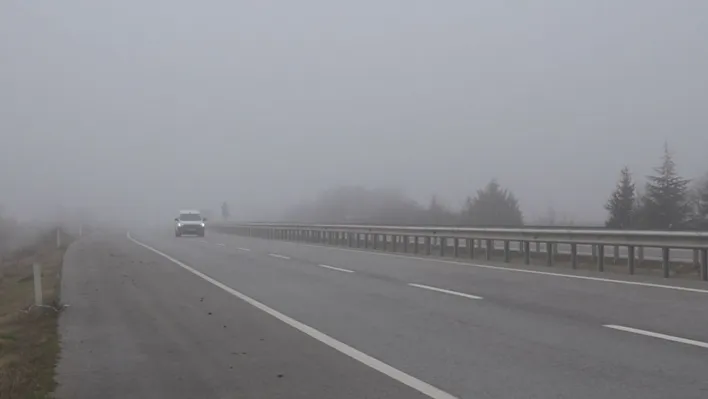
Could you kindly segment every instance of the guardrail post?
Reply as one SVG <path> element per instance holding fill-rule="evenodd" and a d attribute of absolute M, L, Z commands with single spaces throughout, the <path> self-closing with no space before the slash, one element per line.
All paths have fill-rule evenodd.
<path fill-rule="evenodd" d="M 615 245 L 613 249 L 613 263 L 616 264 L 619 262 L 620 250 L 619 246 Z"/>
<path fill-rule="evenodd" d="M 628 264 L 629 274 L 632 275 L 635 273 L 635 247 L 633 246 L 629 246 L 627 247 L 628 255 Z"/>
<path fill-rule="evenodd" d="M 694 249 L 693 252 L 693 264 L 694 268 L 698 269 L 700 264 L 699 259 L 699 251 L 698 249 Z"/>
<path fill-rule="evenodd" d="M 592 244 L 591 247 L 591 254 L 592 260 L 593 262 L 597 262 L 597 246 L 594 244 Z"/>
<path fill-rule="evenodd" d="M 571 268 L 573 269 L 577 269 L 578 258 L 577 253 L 577 244 L 575 243 L 571 243 Z"/>
<path fill-rule="evenodd" d="M 535 245 L 535 252 L 537 253 L 541 253 L 540 244 L 540 242 L 536 242 Z"/>
<path fill-rule="evenodd" d="M 546 246 L 547 256 L 547 260 L 546 262 L 547 266 L 553 266 L 554 262 L 554 244 L 547 241 Z"/>
<path fill-rule="evenodd" d="M 708 249 L 703 248 L 700 252 L 701 252 L 701 279 L 704 281 L 708 281 Z"/>
<path fill-rule="evenodd" d="M 418 236 L 414 236 L 414 253 L 417 254 L 419 253 L 419 238 Z"/>
<path fill-rule="evenodd" d="M 664 247 L 663 249 L 662 247 L 662 262 L 663 276 L 664 278 L 668 278 L 670 273 L 670 260 L 669 249 L 668 247 Z"/>
<path fill-rule="evenodd" d="M 597 265 L 598 271 L 603 272 L 604 270 L 604 262 L 605 258 L 604 251 L 604 245 L 598 245 L 596 246 L 597 250 Z"/>
<path fill-rule="evenodd" d="M 531 257 L 530 250 L 530 242 L 526 241 L 525 240 L 523 244 L 524 250 L 523 249 L 524 255 L 524 263 L 525 265 L 529 265 L 530 263 L 530 255 Z"/>
<path fill-rule="evenodd" d="M 445 247 L 447 244 L 447 238 L 443 237 L 440 237 L 438 238 L 439 242 L 439 255 L 440 257 L 444 257 L 445 253 Z"/>
<path fill-rule="evenodd" d="M 426 255 L 430 255 L 431 253 L 431 238 L 430 236 L 426 236 L 425 239 L 425 253 Z"/>
<path fill-rule="evenodd" d="M 509 263 L 510 261 L 510 243 L 507 239 L 503 242 L 504 246 L 504 261 L 505 263 Z"/>
<path fill-rule="evenodd" d="M 456 236 L 453 240 L 453 246 L 454 244 L 453 250 L 454 256 L 455 258 L 459 257 L 459 238 L 456 238 Z"/>
<path fill-rule="evenodd" d="M 486 240 L 486 253 L 485 258 L 487 261 L 491 260 L 493 248 L 494 243 L 493 240 Z"/>
<path fill-rule="evenodd" d="M 381 235 L 382 241 L 382 249 L 384 252 L 387 251 L 388 241 L 388 236 L 387 234 L 383 234 Z"/>
<path fill-rule="evenodd" d="M 466 244 L 468 248 L 469 253 L 468 254 L 470 259 L 474 259 L 475 257 L 475 240 L 473 239 L 467 239 Z"/>
<path fill-rule="evenodd" d="M 406 253 L 408 252 L 409 238 L 409 236 L 405 235 L 403 237 L 402 235 L 403 245 L 403 252 Z"/>

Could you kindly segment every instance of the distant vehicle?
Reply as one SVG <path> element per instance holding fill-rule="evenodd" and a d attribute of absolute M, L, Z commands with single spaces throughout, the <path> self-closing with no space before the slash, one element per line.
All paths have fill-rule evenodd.
<path fill-rule="evenodd" d="M 179 217 L 175 218 L 176 225 L 175 226 L 175 236 L 180 237 L 185 234 L 193 234 L 201 237 L 205 237 L 205 229 L 206 227 L 205 222 L 208 220 L 202 216 L 198 210 L 181 210 Z"/>

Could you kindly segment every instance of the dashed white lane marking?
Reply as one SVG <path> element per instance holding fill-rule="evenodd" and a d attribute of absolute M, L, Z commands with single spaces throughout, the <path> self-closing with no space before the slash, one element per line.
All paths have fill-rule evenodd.
<path fill-rule="evenodd" d="M 354 271 L 346 269 L 340 268 L 322 264 L 320 264 L 317 266 L 324 268 L 347 273 L 354 273 Z"/>
<path fill-rule="evenodd" d="M 474 295 L 459 292 L 430 286 L 412 283 L 407 284 L 410 286 L 428 290 L 444 293 L 448 294 L 467 298 L 472 299 L 483 299 L 482 297 Z"/>
<path fill-rule="evenodd" d="M 466 262 L 438 259 L 418 256 L 394 254 L 355 249 L 332 247 L 324 245 L 304 244 L 297 243 L 300 245 L 318 248 L 327 248 L 336 250 L 360 253 L 378 256 L 385 256 L 406 259 L 424 260 L 425 261 L 474 267 L 500 271 L 526 273 L 531 274 L 585 280 L 648 287 L 667 289 L 699 293 L 708 294 L 708 289 L 693 288 L 660 284 L 621 280 L 605 278 L 566 274 L 514 268 L 488 265 Z"/>
<path fill-rule="evenodd" d="M 215 245 L 224 247 L 226 245 L 223 243 L 216 243 Z"/>
<path fill-rule="evenodd" d="M 270 253 L 269 256 L 282 259 L 290 260 L 291 258 L 287 256 L 276 254 Z"/>
<path fill-rule="evenodd" d="M 246 295 L 191 267 L 154 248 L 135 240 L 128 233 L 127 237 L 136 244 L 141 246 L 163 257 L 195 275 L 218 287 L 260 310 L 332 348 L 393 379 L 402 383 L 434 399 L 459 399 L 454 396 L 385 363 L 327 335 L 276 310 L 265 305 Z"/>
<path fill-rule="evenodd" d="M 680 343 L 692 345 L 708 349 L 708 343 L 669 335 L 628 327 L 617 325 L 603 325 L 605 327 L 613 329 L 632 333 L 666 340 Z"/>
<path fill-rule="evenodd" d="M 251 250 L 247 248 L 246 248 L 236 248 L 241 251 L 245 251 L 247 252 Z"/>

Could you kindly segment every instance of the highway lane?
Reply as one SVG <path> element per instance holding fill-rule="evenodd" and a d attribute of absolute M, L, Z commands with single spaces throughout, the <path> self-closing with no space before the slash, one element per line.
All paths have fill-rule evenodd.
<path fill-rule="evenodd" d="M 697 334 L 708 339 L 708 284 L 698 281 L 686 281 L 670 280 L 649 276 L 631 276 L 537 266 L 511 267 L 501 264 L 456 262 L 450 259 L 422 258 L 396 254 L 303 244 L 283 241 L 273 241 L 244 237 L 211 234 L 210 239 L 232 247 L 245 246 L 261 253 L 276 253 L 287 254 L 294 259 L 316 264 L 322 263 L 353 270 L 370 276 L 381 276 L 407 282 L 418 282 L 466 292 L 471 292 L 516 306 L 536 306 L 541 314 L 550 312 L 575 317 L 596 318 L 600 321 L 619 323 L 634 323 L 641 327 L 661 329 L 678 334 Z M 696 295 L 685 295 L 685 289 L 696 290 Z M 665 286 L 669 288 L 658 288 L 650 285 Z M 599 279 L 604 281 L 586 280 L 588 278 Z"/>
<path fill-rule="evenodd" d="M 167 259 L 133 243 L 122 233 L 98 233 L 81 239 L 70 247 L 64 259 L 61 300 L 68 306 L 60 316 L 61 355 L 57 370 L 57 397 L 66 399 L 99 398 L 335 398 L 421 398 L 425 396 L 377 371 L 322 344 L 219 288 L 183 270 Z"/>
<path fill-rule="evenodd" d="M 177 239 L 166 234 L 135 233 L 139 240 L 279 311 L 437 387 L 460 397 L 502 398 L 515 397 L 568 397 L 579 398 L 612 397 L 705 397 L 708 387 L 705 372 L 708 360 L 707 349 L 687 342 L 708 342 L 708 292 L 630 285 L 516 272 L 330 248 L 209 233 L 205 239 L 189 238 Z M 678 342 L 604 326 L 626 327 L 649 333 L 655 332 L 692 341 Z"/>

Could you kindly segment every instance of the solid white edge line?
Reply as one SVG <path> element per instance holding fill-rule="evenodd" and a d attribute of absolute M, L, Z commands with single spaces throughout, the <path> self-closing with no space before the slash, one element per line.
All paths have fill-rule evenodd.
<path fill-rule="evenodd" d="M 639 286 L 668 289 L 708 294 L 708 289 L 702 289 L 659 284 L 620 280 L 605 278 L 574 275 L 514 268 L 479 264 L 475 263 L 455 261 L 431 258 L 369 251 L 356 249 L 342 248 L 319 245 L 297 243 L 300 245 L 319 248 L 328 248 L 338 250 L 374 255 L 394 257 L 404 259 L 410 259 L 430 261 L 441 263 L 468 266 L 493 270 L 524 273 L 576 279 Z"/>
<path fill-rule="evenodd" d="M 276 254 L 274 254 L 270 253 L 269 256 L 282 259 L 290 260 L 291 258 L 287 256 Z"/>
<path fill-rule="evenodd" d="M 387 364 L 315 329 L 275 310 L 260 302 L 238 291 L 160 251 L 131 237 L 128 231 L 127 238 L 136 244 L 149 250 L 163 257 L 188 271 L 275 318 L 338 351 L 385 375 L 410 387 L 434 399 L 458 399 L 458 398 Z"/>
<path fill-rule="evenodd" d="M 482 297 L 473 295 L 445 289 L 424 285 L 412 283 L 407 284 L 410 286 L 428 290 L 444 293 L 448 294 L 467 298 L 472 299 L 483 299 Z"/>
<path fill-rule="evenodd" d="M 686 344 L 692 345 L 708 349 L 708 343 L 669 335 L 628 327 L 617 325 L 602 325 L 605 327 L 612 329 L 628 332 L 651 337 L 658 338 L 670 341 Z"/>
<path fill-rule="evenodd" d="M 247 252 L 251 250 L 247 248 L 236 248 L 239 250 L 243 251 L 247 251 Z"/>
<path fill-rule="evenodd" d="M 319 264 L 318 266 L 329 269 L 342 272 L 349 273 L 354 273 L 354 271 L 346 269 L 340 268 L 322 264 Z"/>

